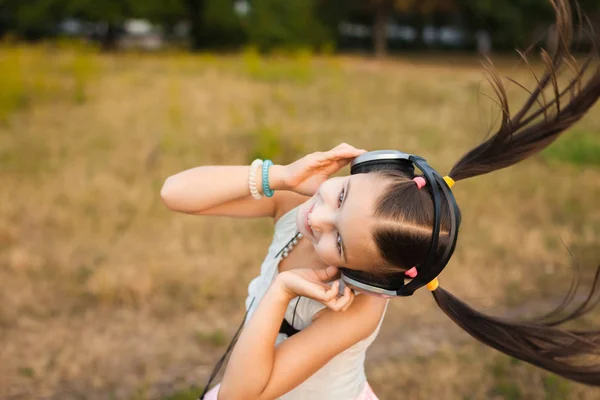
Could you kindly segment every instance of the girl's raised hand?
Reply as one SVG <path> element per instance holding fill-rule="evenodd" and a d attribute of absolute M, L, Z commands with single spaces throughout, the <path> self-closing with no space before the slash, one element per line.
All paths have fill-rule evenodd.
<path fill-rule="evenodd" d="M 329 308 L 334 311 L 346 311 L 350 306 L 354 298 L 354 293 L 349 287 L 345 287 L 343 295 L 339 296 L 339 281 L 335 280 L 332 284 L 327 284 L 337 276 L 338 268 L 330 266 L 324 269 L 296 269 L 283 272 L 277 275 L 276 283 L 287 295 L 291 301 L 291 299 L 298 296 L 304 296 L 320 302 Z"/>
<path fill-rule="evenodd" d="M 287 189 L 309 196 L 314 195 L 322 183 L 358 156 L 366 152 L 364 149 L 358 149 L 345 143 L 343 143 L 326 152 L 317 152 L 309 154 L 298 160 L 290 164 L 283 167 L 283 181 Z"/>

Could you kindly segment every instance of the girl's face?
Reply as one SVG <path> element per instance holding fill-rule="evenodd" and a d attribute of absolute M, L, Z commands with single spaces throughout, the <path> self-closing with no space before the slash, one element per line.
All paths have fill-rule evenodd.
<path fill-rule="evenodd" d="M 312 198 L 300 206 L 296 221 L 298 229 L 313 245 L 316 252 L 322 261 L 329 265 L 367 271 L 381 259 L 372 236 L 374 217 L 375 203 L 384 188 L 382 177 L 374 174 L 358 174 L 349 176 L 331 178 L 324 182 Z"/>

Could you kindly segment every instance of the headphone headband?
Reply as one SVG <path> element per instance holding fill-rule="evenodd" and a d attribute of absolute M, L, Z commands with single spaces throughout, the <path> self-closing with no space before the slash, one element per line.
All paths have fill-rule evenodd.
<path fill-rule="evenodd" d="M 358 271 L 341 268 L 342 278 L 347 283 L 361 289 L 380 294 L 400 296 L 409 296 L 438 276 L 447 264 L 455 249 L 460 221 L 460 212 L 453 194 L 445 180 L 422 157 L 394 150 L 378 150 L 365 153 L 354 159 L 351 164 L 351 174 L 364 173 L 385 169 L 398 169 L 404 172 L 414 172 L 415 166 L 422 172 L 431 189 L 434 208 L 434 219 L 432 237 L 426 257 L 423 263 L 416 266 L 418 273 L 408 284 L 404 284 L 404 272 L 399 272 L 402 276 L 387 277 L 379 280 L 374 279 L 372 275 Z M 438 259 L 437 252 L 441 227 L 441 202 L 443 198 L 447 202 L 450 213 L 451 225 L 449 234 L 450 244 Z"/>
<path fill-rule="evenodd" d="M 351 168 L 356 165 L 364 163 L 370 161 L 386 161 L 388 162 L 394 160 L 408 160 L 413 155 L 395 150 L 377 150 L 364 153 L 354 159 L 351 163 Z"/>

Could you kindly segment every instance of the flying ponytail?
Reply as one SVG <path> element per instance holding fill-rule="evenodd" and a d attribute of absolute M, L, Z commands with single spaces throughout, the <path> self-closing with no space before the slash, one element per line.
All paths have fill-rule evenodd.
<path fill-rule="evenodd" d="M 598 360 L 600 353 L 600 330 L 588 331 L 564 330 L 554 326 L 573 319 L 592 309 L 598 302 L 598 293 L 600 266 L 596 272 L 592 287 L 586 299 L 573 311 L 563 316 L 558 312 L 552 312 L 549 319 L 521 323 L 487 315 L 477 311 L 439 286 L 431 292 L 439 308 L 459 326 L 477 340 L 503 353 L 524 361 L 573 381 L 600 387 L 600 364 Z M 563 309 L 572 303 L 574 296 L 570 295 L 558 309 Z M 570 294 L 575 294 L 573 289 Z"/>
<path fill-rule="evenodd" d="M 457 181 L 505 168 L 539 152 L 552 143 L 562 133 L 583 117 L 600 96 L 600 66 L 592 66 L 593 54 L 579 65 L 570 51 L 573 28 L 573 18 L 568 0 L 550 0 L 556 12 L 556 25 L 551 42 L 556 44 L 552 51 L 541 50 L 541 58 L 545 65 L 544 73 L 539 77 L 530 69 L 537 83 L 536 87 L 531 91 L 512 79 L 506 78 L 531 94 L 517 112 L 511 112 L 508 99 L 502 78 L 489 59 L 485 60 L 484 65 L 502 113 L 501 123 L 497 131 L 485 141 L 464 155 L 454 166 L 448 175 Z M 566 65 L 575 74 L 565 87 L 559 88 L 558 77 Z M 554 95 L 552 99 L 548 100 L 544 91 L 551 88 Z M 519 52 L 523 60 L 529 65 L 526 54 Z M 584 75 L 591 71 L 591 76 L 585 82 Z"/>
<path fill-rule="evenodd" d="M 592 55 L 579 65 L 569 51 L 572 37 L 572 14 L 567 0 L 550 0 L 555 10 L 557 19 L 554 42 L 556 46 L 552 54 L 542 49 L 541 57 L 545 65 L 545 71 L 539 79 L 533 72 L 537 84 L 521 108 L 515 113 L 511 112 L 502 79 L 488 59 L 484 64 L 502 112 L 500 127 L 492 136 L 463 156 L 448 174 L 456 181 L 484 174 L 510 166 L 542 150 L 576 122 L 592 107 L 600 96 L 600 67 L 592 65 Z M 567 379 L 595 386 L 600 386 L 600 330 L 582 331 L 560 329 L 555 326 L 579 317 L 592 309 L 599 302 L 600 270 L 599 266 L 586 299 L 571 312 L 564 312 L 573 302 L 580 282 L 576 276 L 564 302 L 555 310 L 537 321 L 517 322 L 486 315 L 477 311 L 439 286 L 430 288 L 438 307 L 458 325 L 477 340 L 504 353 L 559 375 Z M 558 76 L 565 64 L 569 67 L 575 75 L 564 88 L 559 88 Z M 551 100 L 546 99 L 544 91 L 551 88 L 554 94 Z M 590 72 L 591 76 L 584 83 L 584 75 Z M 527 64 L 526 54 L 520 53 L 521 57 Z M 526 90 L 524 86 L 512 81 Z"/>
<path fill-rule="evenodd" d="M 413 170 L 402 170 L 395 164 L 391 167 L 386 164 L 365 164 L 365 171 L 378 173 L 387 180 L 387 185 L 376 203 L 374 215 L 385 223 L 375 224 L 372 236 L 382 258 L 374 271 L 348 271 L 355 283 L 369 290 L 373 287 L 383 290 L 390 290 L 401 296 L 411 295 L 412 291 L 426 284 L 440 309 L 458 325 L 477 340 L 506 354 L 557 374 L 564 378 L 600 387 L 600 330 L 584 331 L 560 329 L 559 325 L 583 315 L 596 305 L 600 296 L 600 265 L 586 299 L 572 311 L 566 311 L 574 305 L 579 281 L 577 276 L 563 304 L 543 318 L 532 321 L 514 321 L 486 315 L 474 309 L 442 288 L 436 277 L 447 264 L 447 255 L 453 252 L 460 223 L 460 214 L 451 189 L 454 182 L 505 168 L 541 151 L 586 114 L 600 97 L 600 67 L 592 63 L 594 53 L 579 65 L 570 51 L 573 27 L 569 0 L 550 0 L 556 12 L 556 28 L 553 32 L 555 45 L 552 51 L 541 50 L 541 57 L 545 65 L 544 73 L 539 77 L 532 71 L 537 83 L 532 91 L 512 80 L 529 93 L 529 97 L 515 113 L 511 111 L 502 79 L 489 60 L 485 64 L 491 85 L 497 96 L 502 115 L 500 126 L 489 138 L 463 156 L 443 179 L 438 173 L 432 173 L 415 155 L 410 161 L 423 172 L 423 177 L 415 176 Z M 558 77 L 566 65 L 574 74 L 564 88 L 559 87 Z M 412 278 L 408 284 L 404 284 L 406 277 Z M 527 59 L 524 53 L 520 53 L 526 64 Z"/>

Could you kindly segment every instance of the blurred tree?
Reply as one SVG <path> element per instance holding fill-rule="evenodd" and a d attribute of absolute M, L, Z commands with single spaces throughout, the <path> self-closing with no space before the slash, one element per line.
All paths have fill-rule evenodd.
<path fill-rule="evenodd" d="M 190 23 L 190 39 L 191 45 L 193 50 L 200 49 L 203 45 L 204 40 L 203 35 L 203 22 L 202 13 L 204 10 L 204 0 L 185 0 L 185 3 L 187 12 L 187 16 Z"/>
<path fill-rule="evenodd" d="M 286 0 L 28 0 L 0 0 L 0 35 L 9 31 L 27 39 L 36 39 L 55 34 L 59 23 L 69 17 L 91 22 L 98 22 L 102 28 L 98 34 L 105 48 L 111 48 L 116 42 L 119 27 L 127 18 L 145 18 L 170 30 L 177 23 L 184 20 L 190 23 L 190 41 L 193 49 L 237 46 L 249 40 L 262 50 L 277 48 L 317 47 L 325 43 L 331 43 L 340 36 L 339 26 L 342 21 L 354 20 L 372 26 L 372 46 L 377 56 L 384 56 L 388 50 L 388 26 L 391 19 L 402 20 L 404 25 L 413 26 L 418 33 L 417 41 L 423 46 L 423 32 L 426 25 L 439 25 L 449 20 L 449 16 L 473 37 L 477 31 L 486 31 L 491 36 L 495 48 L 512 48 L 526 45 L 538 39 L 534 34 L 541 27 L 547 27 L 554 17 L 550 0 Z M 582 9 L 592 15 L 600 9 L 600 0 L 579 0 Z"/>
<path fill-rule="evenodd" d="M 327 28 L 317 12 L 317 3 L 313 0 L 254 0 L 249 14 L 248 25 L 248 34 L 251 43 L 255 45 L 262 51 L 266 51 L 281 48 L 295 49 L 304 47 L 315 48 L 330 39 Z"/>
<path fill-rule="evenodd" d="M 433 15 L 437 13 L 452 12 L 458 10 L 458 4 L 456 0 L 353 0 L 351 7 L 372 16 L 372 28 L 373 48 L 377 57 L 383 57 L 387 55 L 388 43 L 387 36 L 387 28 L 392 15 L 410 13 L 415 16 L 415 23 L 417 30 L 420 34 L 418 40 L 422 40 L 421 34 L 424 23 L 424 17 Z"/>
<path fill-rule="evenodd" d="M 64 1 L 56 0 L 36 0 L 24 2 L 19 0 L 0 0 L 0 16 L 2 19 L 3 30 L 6 32 L 14 32 L 29 39 L 37 39 L 52 33 L 55 26 L 55 22 L 60 18 L 61 12 L 64 8 Z"/>
<path fill-rule="evenodd" d="M 146 18 L 164 27 L 169 31 L 177 23 L 188 17 L 188 12 L 186 5 L 186 0 L 135 0 L 135 5 L 131 10 L 137 17 Z"/>
<path fill-rule="evenodd" d="M 195 3 L 189 10 L 190 21 L 192 24 L 191 37 L 192 49 L 211 48 L 227 48 L 239 45 L 246 40 L 246 30 L 243 17 L 235 13 L 235 0 L 187 0 L 188 4 Z"/>
<path fill-rule="evenodd" d="M 485 31 L 490 34 L 495 47 L 506 48 L 523 47 L 541 39 L 541 34 L 545 33 L 548 25 L 552 23 L 554 15 L 551 2 L 547 0 L 351 0 L 346 7 L 354 11 L 370 17 L 372 22 L 372 46 L 377 57 L 386 56 L 388 48 L 387 28 L 391 18 L 403 16 L 406 22 L 414 27 L 418 33 L 418 47 L 423 47 L 423 31 L 426 25 L 438 26 L 443 21 L 454 15 L 464 30 L 473 38 L 477 31 Z M 577 0 L 584 12 L 592 15 L 600 10 L 600 0 Z"/>
<path fill-rule="evenodd" d="M 496 47 L 507 48 L 526 46 L 538 38 L 531 37 L 537 25 L 551 23 L 554 14 L 550 1 L 544 0 L 457 0 L 465 17 L 466 28 L 470 31 L 485 30 L 490 32 Z"/>
<path fill-rule="evenodd" d="M 85 21 L 104 23 L 104 28 L 100 34 L 100 38 L 105 48 L 109 49 L 113 47 L 117 38 L 119 26 L 128 18 L 146 18 L 162 25 L 172 24 L 181 19 L 185 16 L 184 0 L 104 0 L 100 1 L 86 0 L 0 0 L 0 16 L 3 21 L 7 31 L 12 31 L 26 39 L 36 39 L 55 34 L 59 22 L 66 18 L 78 18 Z"/>
<path fill-rule="evenodd" d="M 328 45 L 333 50 L 334 50 L 333 46 L 339 41 L 340 37 L 339 27 L 340 23 L 348 19 L 352 10 L 350 6 L 352 4 L 347 0 L 316 0 L 315 7 L 315 11 L 319 18 L 321 32 L 324 44 Z"/>
<path fill-rule="evenodd" d="M 543 41 L 549 27 L 554 22 L 554 14 L 551 2 L 546 0 L 457 0 L 465 18 L 466 28 L 471 31 L 480 30 L 486 30 L 492 34 L 495 47 L 510 49 L 517 47 L 524 48 L 536 43 Z M 600 10 L 600 0 L 578 0 L 577 3 L 581 8 L 582 13 L 591 17 L 596 22 L 596 32 L 600 22 L 597 17 Z M 572 17 L 577 18 L 577 14 Z"/>
<path fill-rule="evenodd" d="M 104 23 L 104 29 L 98 32 L 104 49 L 109 50 L 114 48 L 118 35 L 118 28 L 128 16 L 134 15 L 135 8 L 136 4 L 135 0 L 105 0 L 101 1 L 83 0 L 66 0 L 61 3 L 66 3 L 65 15 L 80 18 L 89 21 Z M 47 0 L 35 0 L 41 2 Z"/>
<path fill-rule="evenodd" d="M 190 37 L 190 43 L 193 50 L 199 50 L 209 48 L 228 48 L 242 44 L 247 38 L 243 16 L 236 14 L 236 0 L 185 0 L 186 13 L 185 18 L 191 24 Z"/>
<path fill-rule="evenodd" d="M 125 20 L 131 18 L 144 18 L 166 27 L 172 26 L 178 21 L 185 17 L 186 11 L 182 0 L 104 0 L 100 1 L 88 0 L 54 0 L 66 5 L 64 12 L 66 16 L 81 18 L 88 21 L 100 22 L 105 24 L 105 28 L 101 35 L 101 40 L 105 49 L 110 49 L 114 47 L 118 34 L 118 30 Z M 38 2 L 51 1 L 53 0 L 33 0 Z"/>

